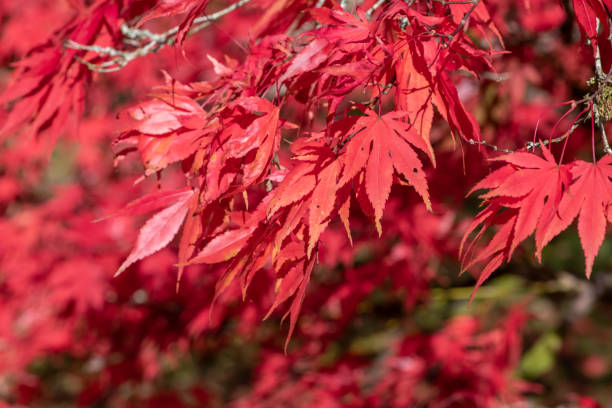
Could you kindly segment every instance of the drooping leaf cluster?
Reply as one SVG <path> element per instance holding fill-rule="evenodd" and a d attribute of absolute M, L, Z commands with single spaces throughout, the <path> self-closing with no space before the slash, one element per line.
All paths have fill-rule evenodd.
<path fill-rule="evenodd" d="M 94 400 L 112 388 L 123 368 L 155 378 L 170 343 L 183 345 L 205 332 L 221 331 L 234 318 L 248 337 L 263 320 L 279 315 L 290 322 L 285 349 L 293 332 L 299 342 L 293 357 L 272 353 L 259 366 L 263 379 L 236 406 L 280 406 L 290 401 L 291 393 L 313 393 L 314 402 L 355 394 L 355 406 L 408 406 L 463 398 L 466 405 L 493 406 L 500 401 L 519 401 L 531 386 L 511 378 L 521 345 L 516 339 L 525 316 L 511 315 L 503 331 L 478 332 L 476 319 L 459 319 L 438 333 L 421 337 L 402 334 L 379 376 L 368 362 L 338 359 L 329 370 L 313 365 L 313 376 L 295 376 L 288 387 L 277 392 L 277 372 L 286 373 L 323 352 L 351 323 L 362 302 L 385 284 L 402 293 L 407 308 L 427 297 L 425 290 L 447 258 L 459 257 L 463 268 L 477 275 L 476 289 L 521 248 L 521 243 L 534 234 L 536 256 L 575 220 L 589 277 L 612 216 L 612 173 L 605 131 L 611 60 L 609 0 L 573 1 L 571 10 L 545 1 L 316 1 L 312 0 L 190 1 L 101 0 L 57 9 L 50 18 L 59 21 L 42 41 L 27 45 L 11 39 L 0 57 L 15 61 L 2 95 L 0 201 L 7 218 L 0 226 L 7 236 L 24 237 L 2 244 L 2 275 L 11 276 L 4 285 L 5 325 L 6 350 L 26 350 L 22 354 L 0 353 L 15 374 L 37 358 L 59 350 L 85 358 L 90 346 L 106 361 L 101 376 L 83 386 L 82 398 Z M 79 187 L 49 191 L 35 190 L 51 152 L 77 140 L 81 145 L 66 181 Z M 569 20 L 581 44 L 547 43 L 562 68 L 530 48 L 529 37 L 558 26 Z M 483 190 L 481 211 L 469 222 L 459 210 L 465 192 L 474 184 L 472 191 Z M 142 170 L 137 189 L 113 179 L 110 151 L 111 144 L 118 173 L 125 177 L 138 154 Z M 590 76 L 590 88 L 577 96 L 553 74 L 562 71 L 581 91 Z M 112 349 L 137 355 L 139 361 L 114 363 Z M 22 9 L 0 5 L 0 12 L 18 21 Z M 570 99 L 568 114 L 551 113 L 550 106 Z M 198 39 L 198 30 L 208 27 L 215 40 Z M 28 342 L 31 334 L 46 331 L 45 341 Z M 266 338 L 264 348 L 276 349 L 275 339 Z M 143 220 L 138 233 L 133 232 L 133 220 Z M 455 385 L 461 378 L 474 378 L 474 383 Z M 411 391 L 419 384 L 436 392 Z M 482 158 L 490 159 L 493 170 L 484 169 Z M 193 398 L 208 399 L 194 386 Z M 55 198 L 36 209 L 30 203 Z M 321 304 L 330 321 L 317 314 Z M 434 376 L 428 369 L 433 365 L 442 367 Z M 230 299 L 243 297 L 238 307 Z M 76 348 L 73 337 L 85 344 Z"/>

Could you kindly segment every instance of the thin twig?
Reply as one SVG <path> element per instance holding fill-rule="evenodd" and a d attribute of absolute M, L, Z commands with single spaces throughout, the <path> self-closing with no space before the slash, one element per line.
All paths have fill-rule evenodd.
<path fill-rule="evenodd" d="M 471 139 L 467 139 L 468 143 L 472 145 L 480 145 L 491 148 L 495 151 L 499 151 L 505 153 L 514 153 L 514 151 L 509 149 L 501 148 L 495 145 L 489 143 L 485 141 L 478 141 Z"/>
<path fill-rule="evenodd" d="M 110 56 L 110 60 L 97 64 L 87 61 L 82 58 L 76 57 L 80 62 L 87 66 L 90 70 L 105 73 L 114 72 L 120 70 L 133 60 L 146 55 L 152 52 L 156 52 L 168 45 L 173 45 L 179 30 L 179 26 L 176 26 L 162 33 L 154 33 L 148 30 L 134 27 L 130 27 L 125 24 L 121 26 L 121 31 L 123 35 L 123 43 L 136 48 L 132 50 L 120 50 L 110 47 L 102 47 L 95 45 L 87 45 L 77 43 L 71 40 L 67 40 L 64 44 L 65 47 L 78 50 L 92 52 L 102 56 Z M 250 0 L 239 0 L 239 1 L 217 12 L 194 19 L 192 27 L 186 35 L 189 36 L 194 34 L 209 26 L 213 22 L 217 20 L 250 2 Z M 144 40 L 146 43 L 141 45 Z"/>
<path fill-rule="evenodd" d="M 603 80 L 605 76 L 602 66 L 599 45 L 598 42 L 595 51 L 595 68 L 597 77 L 599 81 Z M 600 26 L 600 22 L 598 18 L 596 20 L 596 30 L 599 31 Z"/>
<path fill-rule="evenodd" d="M 528 152 L 542 146 L 546 146 L 554 143 L 558 143 L 563 141 L 577 129 L 582 123 L 582 121 L 576 121 L 569 130 L 559 137 L 541 141 L 539 142 L 534 142 L 530 141 L 526 143 L 525 147 Z"/>

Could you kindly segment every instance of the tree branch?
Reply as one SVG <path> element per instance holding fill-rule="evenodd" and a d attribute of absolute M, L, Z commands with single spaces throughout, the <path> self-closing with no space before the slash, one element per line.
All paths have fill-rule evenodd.
<path fill-rule="evenodd" d="M 366 17 L 369 19 L 372 15 L 378 8 L 384 4 L 385 0 L 378 0 L 370 9 L 366 11 Z"/>
<path fill-rule="evenodd" d="M 605 128 L 604 124 L 600 122 L 599 125 L 601 130 L 603 143 L 604 145 L 604 149 L 603 149 L 606 154 L 612 154 L 612 149 L 609 144 L 605 130 Z"/>
<path fill-rule="evenodd" d="M 495 145 L 489 143 L 485 141 L 479 141 L 472 139 L 467 139 L 468 143 L 472 145 L 481 145 L 492 149 L 495 151 L 499 151 L 505 153 L 514 153 L 514 151 L 509 149 L 501 148 Z"/>
<path fill-rule="evenodd" d="M 530 151 L 542 146 L 546 146 L 554 143 L 558 143 L 563 141 L 577 129 L 583 122 L 577 120 L 572 126 L 569 130 L 559 137 L 541 141 L 539 142 L 527 142 L 525 146 L 526 150 Z"/>
<path fill-rule="evenodd" d="M 601 130 L 603 149 L 606 154 L 612 154 L 612 150 L 609 143 L 605 130 L 605 123 L 609 118 L 609 114 L 610 94 L 611 94 L 609 82 L 610 72 L 607 76 L 603 70 L 599 45 L 598 42 L 595 51 L 595 68 L 598 88 L 595 94 L 594 102 L 594 114 L 596 122 Z M 597 29 L 598 31 L 601 23 L 598 18 L 597 21 Z M 603 109 L 603 117 L 600 109 L 600 108 Z M 605 105 L 600 107 L 599 104 Z"/>
<path fill-rule="evenodd" d="M 156 52 L 168 45 L 173 45 L 179 30 L 179 26 L 176 26 L 162 33 L 154 33 L 148 30 L 129 26 L 125 24 L 121 26 L 121 32 L 123 35 L 123 43 L 136 48 L 132 50 L 121 50 L 111 47 L 102 47 L 95 45 L 88 45 L 77 43 L 71 40 L 65 41 L 64 46 L 68 48 L 96 53 L 101 56 L 105 56 L 112 57 L 107 61 L 96 64 L 79 57 L 76 57 L 80 62 L 87 66 L 90 70 L 103 73 L 115 72 L 121 69 L 134 60 L 152 52 Z M 240 0 L 235 3 L 219 11 L 212 14 L 199 17 L 194 20 L 193 25 L 187 34 L 189 36 L 194 34 L 209 26 L 213 22 L 217 20 L 250 2 L 250 0 Z M 143 40 L 146 44 L 142 45 Z"/>

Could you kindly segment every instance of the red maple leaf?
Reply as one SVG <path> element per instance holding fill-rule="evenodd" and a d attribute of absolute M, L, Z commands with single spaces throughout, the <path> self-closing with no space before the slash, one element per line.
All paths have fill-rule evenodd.
<path fill-rule="evenodd" d="M 470 191 L 489 188 L 489 191 L 481 196 L 487 206 L 478 215 L 469 226 L 462 241 L 460 251 L 464 271 L 478 263 L 484 262 L 485 266 L 479 276 L 475 290 L 505 261 L 509 260 L 517 246 L 535 231 L 537 240 L 544 233 L 558 209 L 563 195 L 571 180 L 570 171 L 571 165 L 558 165 L 549 150 L 543 147 L 544 159 L 532 153 L 515 153 L 504 155 L 494 160 L 508 163 L 485 178 Z M 493 225 L 498 225 L 499 229 L 488 244 L 472 256 L 473 244 L 481 237 L 485 230 Z M 472 232 L 481 227 L 471 244 L 465 247 L 465 243 Z"/>
<path fill-rule="evenodd" d="M 147 221 L 140 231 L 135 245 L 131 252 L 116 272 L 115 276 L 119 275 L 135 262 L 156 252 L 162 249 L 168 245 L 176 235 L 184 220 L 189 208 L 188 205 L 189 200 L 193 194 L 193 191 L 189 191 L 178 199 L 171 205 L 155 215 Z"/>
<path fill-rule="evenodd" d="M 380 221 L 384 207 L 390 192 L 394 173 L 417 191 L 429 209 L 431 205 L 427 184 L 421 161 L 413 148 L 416 148 L 427 154 L 431 153 L 424 139 L 417 134 L 414 128 L 405 122 L 398 120 L 407 116 L 405 112 L 393 112 L 380 116 L 370 109 L 363 111 L 367 115 L 358 119 L 348 133 L 353 135 L 346 145 L 346 151 L 343 156 L 343 173 L 339 184 L 343 185 L 354 179 L 360 172 L 365 171 L 364 183 L 366 192 L 374 211 L 374 219 L 378 233 L 382 233 Z"/>
<path fill-rule="evenodd" d="M 591 275 L 594 259 L 603 241 L 606 229 L 606 213 L 612 205 L 612 155 L 606 155 L 596 163 L 590 163 L 582 161 L 575 161 L 571 171 L 574 180 L 563 196 L 549 224 L 537 242 L 538 257 L 543 247 L 557 235 L 564 230 L 578 217 L 578 231 L 585 256 L 585 265 L 587 278 Z"/>

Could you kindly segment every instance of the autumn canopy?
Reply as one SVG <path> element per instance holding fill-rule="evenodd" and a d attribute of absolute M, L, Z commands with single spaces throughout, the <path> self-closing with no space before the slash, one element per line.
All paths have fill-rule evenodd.
<path fill-rule="evenodd" d="M 0 381 L 0 398 L 11 404 L 46 406 L 68 402 L 79 406 L 390 407 L 500 407 L 563 403 L 596 408 L 596 398 L 581 396 L 591 385 L 560 392 L 574 378 L 569 374 L 551 375 L 558 352 L 573 362 L 571 338 L 577 322 L 610 301 L 612 259 L 605 231 L 612 222 L 612 126 L 612 1 L 608 0 L 361 0 L 121 0 L 5 1 L 0 6 L 0 212 Z M 580 373 L 584 377 L 612 378 L 612 351 Z M 577 286 L 591 288 L 589 310 L 572 304 Z M 563 311 L 556 317 L 537 315 L 543 303 Z"/>

